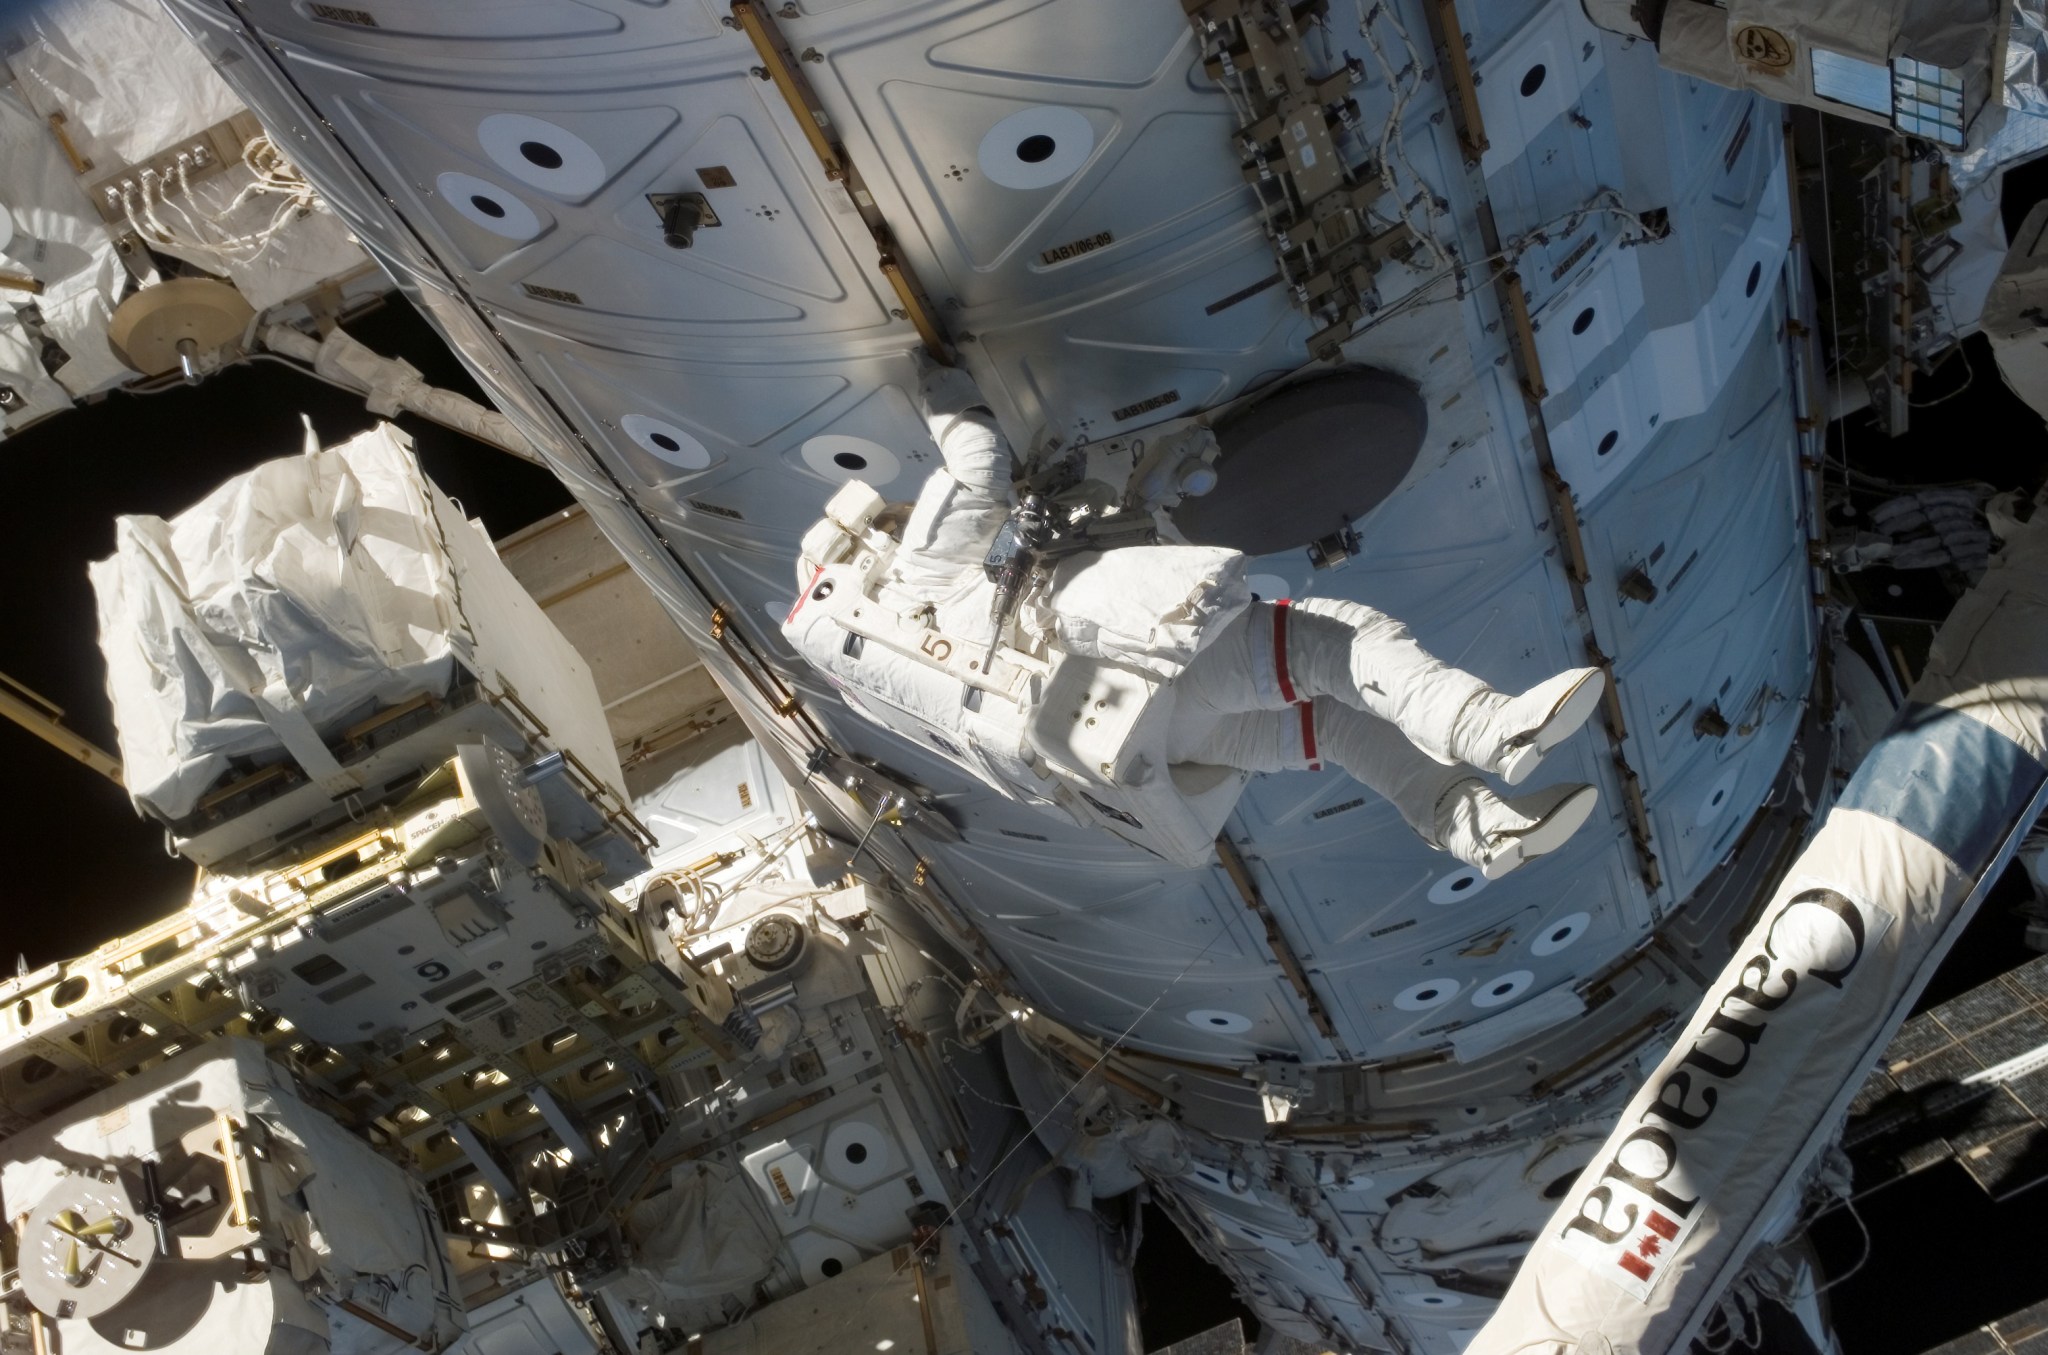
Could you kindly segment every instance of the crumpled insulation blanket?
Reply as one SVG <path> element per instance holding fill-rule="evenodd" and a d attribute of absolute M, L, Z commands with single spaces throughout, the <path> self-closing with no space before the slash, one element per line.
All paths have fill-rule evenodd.
<path fill-rule="evenodd" d="M 496 594 L 519 591 L 475 526 L 424 478 L 404 434 L 386 424 L 339 446 L 270 462 L 236 478 L 173 519 L 130 515 L 117 520 L 115 554 L 90 568 L 127 786 L 139 810 L 170 823 L 185 819 L 221 778 L 290 758 L 337 794 L 353 788 L 323 741 L 383 705 L 449 690 L 458 666 L 479 667 L 477 618 Z M 552 670 L 581 665 L 559 636 L 529 630 L 491 648 L 532 652 Z"/>
<path fill-rule="evenodd" d="M 670 1173 L 668 1189 L 633 1206 L 625 1221 L 635 1256 L 626 1276 L 609 1286 L 612 1292 L 642 1311 L 680 1318 L 689 1313 L 747 1296 L 775 1264 L 780 1248 L 774 1228 L 766 1219 L 751 1183 L 742 1175 L 716 1162 L 699 1162 L 680 1165 Z"/>

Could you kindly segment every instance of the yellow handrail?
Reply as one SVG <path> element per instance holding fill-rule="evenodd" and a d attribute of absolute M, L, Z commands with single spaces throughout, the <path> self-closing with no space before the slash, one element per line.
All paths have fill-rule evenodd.
<path fill-rule="evenodd" d="M 62 710 L 17 680 L 0 672 L 0 715 L 76 759 L 118 785 L 124 784 L 120 759 L 61 724 Z"/>

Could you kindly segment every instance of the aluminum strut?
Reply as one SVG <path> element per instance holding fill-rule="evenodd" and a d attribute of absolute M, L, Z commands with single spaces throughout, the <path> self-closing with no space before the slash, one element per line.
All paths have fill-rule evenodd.
<path fill-rule="evenodd" d="M 121 763 L 118 758 L 62 724 L 63 710 L 18 681 L 0 672 L 0 715 L 79 761 L 118 785 L 123 784 Z"/>

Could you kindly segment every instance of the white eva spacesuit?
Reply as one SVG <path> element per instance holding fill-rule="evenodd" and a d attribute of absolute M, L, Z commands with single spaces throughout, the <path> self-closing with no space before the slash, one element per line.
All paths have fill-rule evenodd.
<path fill-rule="evenodd" d="M 1011 452 L 966 373 L 932 367 L 919 394 L 946 466 L 930 475 L 898 536 L 884 529 L 886 505 L 866 484 L 845 485 L 803 541 L 797 601 L 783 624 L 785 638 L 863 714 L 953 761 L 1005 794 L 1098 827 L 1184 865 L 1203 864 L 1250 773 L 1336 765 L 1391 802 L 1424 840 L 1495 877 L 1563 843 L 1589 816 L 1597 796 L 1589 785 L 1558 786 L 1506 801 L 1471 772 L 1475 767 L 1515 784 L 1591 713 L 1605 685 L 1598 669 L 1571 670 L 1513 698 L 1429 655 L 1393 617 L 1342 600 L 1257 601 L 1245 587 L 1243 555 L 1222 548 L 1153 544 L 1069 554 L 1035 576 L 996 634 L 995 585 L 983 565 L 1014 504 Z"/>

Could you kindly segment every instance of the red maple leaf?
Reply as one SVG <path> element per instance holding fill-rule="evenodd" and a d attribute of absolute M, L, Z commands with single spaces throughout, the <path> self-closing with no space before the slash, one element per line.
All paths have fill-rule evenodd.
<path fill-rule="evenodd" d="M 1646 1235 L 1639 1241 L 1637 1251 L 1645 1258 L 1658 1256 L 1661 1249 L 1661 1243 L 1655 1235 Z"/>

